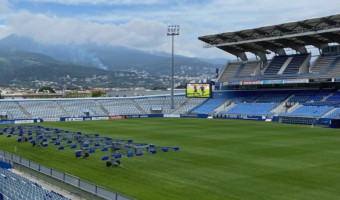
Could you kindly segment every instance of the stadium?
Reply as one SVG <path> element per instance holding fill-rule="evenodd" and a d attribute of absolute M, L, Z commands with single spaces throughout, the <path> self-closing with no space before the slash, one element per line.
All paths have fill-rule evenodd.
<path fill-rule="evenodd" d="M 340 119 L 340 14 L 324 17 L 238 31 L 202 36 L 197 39 L 204 42 L 207 48 L 218 48 L 237 57 L 237 61 L 227 63 L 215 81 L 206 83 L 188 84 L 186 94 L 99 98 L 0 100 L 1 121 L 0 150 L 1 167 L 25 174 L 22 176 L 0 168 L 0 192 L 2 199 L 74 199 L 112 199 L 116 200 L 135 199 L 337 199 L 339 195 L 339 169 L 340 141 L 339 135 Z M 33 177 L 52 187 L 52 192 L 30 181 Z M 68 196 L 55 192 L 56 188 L 65 192 Z M 250 54 L 255 55 L 255 59 L 248 59 Z M 175 105 L 171 109 L 171 98 Z"/>

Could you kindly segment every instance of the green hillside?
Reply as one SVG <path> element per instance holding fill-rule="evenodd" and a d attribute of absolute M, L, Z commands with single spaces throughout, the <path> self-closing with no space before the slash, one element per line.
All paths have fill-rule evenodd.
<path fill-rule="evenodd" d="M 157 86 L 165 86 L 156 78 L 152 79 L 148 78 L 138 77 L 136 73 L 130 72 L 114 71 L 110 71 L 92 67 L 86 67 L 64 62 L 58 61 L 50 57 L 43 54 L 20 51 L 0 51 L 0 86 L 6 86 L 13 85 L 21 87 L 38 88 L 42 86 L 40 83 L 44 82 L 44 85 L 48 85 L 57 88 L 65 88 L 72 87 L 77 89 L 78 86 L 87 87 L 126 87 L 131 85 L 140 86 L 144 86 L 147 88 Z"/>

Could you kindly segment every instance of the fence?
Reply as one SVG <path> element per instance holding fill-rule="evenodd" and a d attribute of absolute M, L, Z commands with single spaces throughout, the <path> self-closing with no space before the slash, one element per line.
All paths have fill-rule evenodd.
<path fill-rule="evenodd" d="M 47 167 L 23 158 L 19 156 L 0 150 L 0 157 L 2 156 L 13 164 L 13 168 L 31 175 L 46 182 L 50 183 L 73 194 L 82 198 L 93 200 L 100 200 L 104 199 L 111 200 L 132 200 L 129 198 L 112 191 L 110 191 L 101 187 L 85 181 L 73 176 Z"/>

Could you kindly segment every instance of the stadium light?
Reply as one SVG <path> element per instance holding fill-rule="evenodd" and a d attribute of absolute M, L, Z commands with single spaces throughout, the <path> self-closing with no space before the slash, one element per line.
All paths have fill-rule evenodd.
<path fill-rule="evenodd" d="M 167 36 L 172 36 L 172 62 L 171 79 L 171 109 L 174 109 L 174 37 L 175 35 L 179 35 L 179 31 L 180 29 L 179 25 L 169 25 L 168 28 L 167 32 Z"/>

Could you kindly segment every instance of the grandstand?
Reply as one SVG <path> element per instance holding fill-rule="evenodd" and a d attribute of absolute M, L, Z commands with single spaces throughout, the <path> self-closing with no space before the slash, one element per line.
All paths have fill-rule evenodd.
<path fill-rule="evenodd" d="M 327 112 L 336 110 L 340 105 L 340 91 L 333 89 L 306 88 L 300 89 L 288 89 L 284 89 L 240 90 L 214 91 L 211 99 L 199 98 L 187 98 L 183 95 L 176 95 L 174 99 L 175 105 L 175 109 L 170 109 L 170 100 L 169 96 L 134 97 L 128 98 L 104 98 L 70 99 L 38 100 L 6 100 L 0 101 L 0 113 L 7 116 L 7 120 L 34 119 L 40 119 L 48 121 L 51 119 L 82 117 L 105 117 L 121 115 L 135 115 L 152 114 L 154 110 L 161 110 L 161 114 L 172 114 L 176 115 L 191 114 L 203 114 L 214 115 L 218 114 L 231 115 L 263 115 L 270 119 L 276 116 L 293 116 L 316 117 L 321 118 L 323 115 L 334 116 Z"/>
<path fill-rule="evenodd" d="M 169 95 L 163 96 L 132 97 L 126 98 L 117 97 L 107 98 L 98 98 L 76 99 L 30 100 L 4 100 L 0 101 L 0 113 L 7 115 L 7 119 L 13 120 L 16 119 L 36 119 L 38 118 L 43 119 L 50 118 L 73 117 L 100 116 L 128 115 L 151 114 L 153 109 L 160 109 L 163 114 L 182 114 L 187 113 L 201 104 L 201 103 L 207 99 L 188 99 L 182 94 L 174 96 L 175 109 L 170 109 L 170 99 Z"/>
<path fill-rule="evenodd" d="M 205 42 L 207 48 L 216 47 L 237 57 L 238 61 L 227 63 L 216 81 L 216 88 L 219 94 L 214 93 L 212 98 L 204 104 L 193 111 L 195 113 L 210 113 L 217 117 L 246 118 L 250 115 L 256 115 L 261 119 L 269 119 L 275 121 L 305 123 L 317 120 L 321 123 L 328 123 L 330 119 L 338 117 L 339 100 L 340 60 L 340 31 L 340 14 L 330 16 L 300 21 L 233 32 L 228 32 L 198 37 L 201 41 Z M 249 60 L 246 53 L 251 53 L 256 56 L 256 61 Z M 309 51 L 312 47 L 319 51 Z M 310 117 L 314 120 L 302 120 Z M 276 54 L 270 58 L 266 55 Z M 286 52 L 295 52 L 290 55 Z"/>

